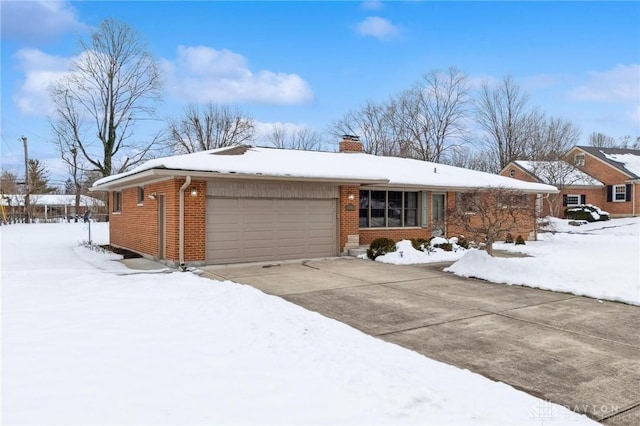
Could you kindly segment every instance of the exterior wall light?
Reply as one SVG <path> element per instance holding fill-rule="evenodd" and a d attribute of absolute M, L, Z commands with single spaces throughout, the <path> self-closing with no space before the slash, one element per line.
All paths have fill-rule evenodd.
<path fill-rule="evenodd" d="M 355 195 L 353 194 L 349 194 L 348 197 L 349 200 L 352 201 L 355 199 Z"/>
<path fill-rule="evenodd" d="M 196 197 L 198 195 L 198 191 L 197 188 L 193 188 L 190 190 L 190 194 L 192 197 Z"/>
<path fill-rule="evenodd" d="M 152 200 L 156 200 L 157 196 L 157 193 L 156 192 L 152 192 L 152 193 L 148 195 L 148 198 Z"/>

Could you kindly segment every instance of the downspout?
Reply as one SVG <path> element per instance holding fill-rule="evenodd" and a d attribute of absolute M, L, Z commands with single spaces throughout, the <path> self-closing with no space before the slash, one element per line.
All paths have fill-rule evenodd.
<path fill-rule="evenodd" d="M 184 259 L 184 192 L 191 182 L 191 176 L 186 176 L 185 183 L 180 187 L 179 194 L 179 266 L 182 271 L 186 271 Z"/>

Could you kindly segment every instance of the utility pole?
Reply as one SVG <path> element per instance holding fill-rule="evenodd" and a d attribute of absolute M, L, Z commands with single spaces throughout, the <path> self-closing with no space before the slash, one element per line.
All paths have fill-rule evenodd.
<path fill-rule="evenodd" d="M 24 149 L 25 173 L 25 182 L 24 180 L 25 188 L 24 204 L 25 212 L 25 223 L 30 223 L 29 212 L 30 203 L 29 196 L 30 190 L 29 183 L 28 160 L 27 138 L 24 136 L 21 137 L 23 143 Z"/>

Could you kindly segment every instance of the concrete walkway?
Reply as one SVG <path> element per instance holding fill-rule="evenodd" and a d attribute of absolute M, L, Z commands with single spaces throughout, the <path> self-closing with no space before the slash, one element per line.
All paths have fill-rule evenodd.
<path fill-rule="evenodd" d="M 204 267 L 204 276 L 244 283 L 350 325 L 366 333 L 408 348 L 434 359 L 479 373 L 493 380 L 501 381 L 543 399 L 566 406 L 608 425 L 640 425 L 640 308 L 620 303 L 608 302 L 600 303 L 595 299 L 523 287 L 487 283 L 479 280 L 458 278 L 442 271 L 443 265 L 396 266 L 352 258 L 332 259 L 249 265 Z M 545 415 L 554 415 L 547 410 Z"/>

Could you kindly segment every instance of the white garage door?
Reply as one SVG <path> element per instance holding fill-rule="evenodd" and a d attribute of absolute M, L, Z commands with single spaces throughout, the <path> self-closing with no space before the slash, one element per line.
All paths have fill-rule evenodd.
<path fill-rule="evenodd" d="M 336 215 L 336 199 L 288 199 L 228 198 L 207 198 L 207 263 L 215 264 L 293 259 L 338 255 Z"/>

